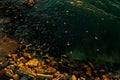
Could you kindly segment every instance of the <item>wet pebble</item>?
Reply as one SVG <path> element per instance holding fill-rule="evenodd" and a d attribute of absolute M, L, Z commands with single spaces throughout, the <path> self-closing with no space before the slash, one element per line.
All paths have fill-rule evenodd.
<path fill-rule="evenodd" d="M 22 76 L 20 80 L 28 80 L 28 76 L 24 75 L 25 76 Z"/>
<path fill-rule="evenodd" d="M 6 76 L 11 77 L 15 74 L 14 73 L 13 70 L 5 68 L 6 72 Z"/>
<path fill-rule="evenodd" d="M 18 74 L 14 74 L 13 77 L 14 80 L 19 80 L 20 76 Z"/>
<path fill-rule="evenodd" d="M 33 6 L 36 2 L 36 0 L 22 0 L 24 1 L 22 2 L 28 6 Z"/>
<path fill-rule="evenodd" d="M 38 59 L 31 59 L 33 60 L 29 60 L 29 61 L 25 63 L 25 65 L 33 67 L 37 66 L 39 62 Z"/>
<path fill-rule="evenodd" d="M 23 56 L 28 59 L 31 59 L 33 57 L 29 54 L 31 53 L 24 52 L 26 53 L 23 53 Z"/>
<path fill-rule="evenodd" d="M 7 69 L 10 69 L 14 71 L 15 70 L 15 66 L 14 65 L 11 65 L 7 66 Z"/>

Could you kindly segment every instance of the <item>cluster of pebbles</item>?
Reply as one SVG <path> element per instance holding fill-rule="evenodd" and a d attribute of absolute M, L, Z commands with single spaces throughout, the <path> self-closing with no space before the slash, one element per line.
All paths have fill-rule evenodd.
<path fill-rule="evenodd" d="M 67 73 L 61 74 L 59 70 L 58 72 L 54 67 L 51 67 L 57 63 L 54 60 L 53 62 L 53 58 L 48 56 L 49 55 L 43 56 L 46 58 L 48 57 L 49 59 L 45 59 L 47 60 L 43 61 L 40 59 L 35 58 L 35 57 L 34 53 L 33 55 L 28 54 L 30 53 L 25 52 L 20 55 L 16 54 L 10 54 L 4 58 L 5 59 L 1 60 L 0 65 L 1 70 L 0 73 L 0 80 L 2 79 L 5 80 L 40 80 L 51 79 L 56 80 L 63 79 L 67 80 L 65 79 L 70 79 L 70 77 Z M 44 63 L 46 62 L 49 62 L 49 64 Z"/>
<path fill-rule="evenodd" d="M 67 61 L 58 61 L 53 57 L 51 57 L 47 54 L 41 57 L 41 58 L 35 55 L 37 54 L 32 54 L 25 52 L 21 52 L 23 53 L 15 53 L 13 54 L 11 53 L 6 56 L 5 57 L 5 58 L 0 61 L 0 80 L 120 80 L 120 77 L 117 76 L 116 78 L 115 76 L 113 77 L 109 72 L 105 72 L 107 71 L 103 69 L 105 68 L 99 68 L 92 63 L 91 62 L 83 63 L 79 63 L 78 61 L 70 62 L 66 60 Z"/>

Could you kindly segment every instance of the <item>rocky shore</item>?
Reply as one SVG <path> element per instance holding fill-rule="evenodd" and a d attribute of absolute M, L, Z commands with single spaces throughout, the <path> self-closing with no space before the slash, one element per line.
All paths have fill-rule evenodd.
<path fill-rule="evenodd" d="M 119 58 L 120 42 L 119 43 L 120 37 L 119 31 L 120 19 L 119 14 L 115 13 L 111 10 L 115 10 L 119 12 L 119 1 L 114 3 L 114 5 L 110 5 L 111 9 L 110 7 L 107 11 L 107 6 L 101 7 L 101 4 L 107 5 L 114 2 L 107 0 L 105 3 L 101 0 L 98 2 L 90 0 L 91 1 L 83 0 L 79 1 L 79 0 L 68 1 L 60 0 L 6 0 L 2 0 L 0 3 L 0 80 L 120 80 L 120 72 L 119 63 L 110 63 L 112 62 L 106 63 L 107 62 L 96 63 L 95 60 L 88 59 L 84 60 L 80 60 L 72 59 L 66 53 L 66 49 L 71 48 L 70 53 L 75 53 L 76 57 L 83 57 L 82 55 L 78 56 L 78 52 L 80 55 L 81 53 L 73 48 L 79 45 L 81 52 L 84 48 L 83 53 L 89 56 L 87 53 L 96 58 L 97 55 L 102 54 L 106 54 L 111 55 L 113 60 L 112 53 Z M 114 62 L 119 62 L 119 60 L 115 58 Z M 104 59 L 109 59 L 105 57 Z M 100 4 L 100 6 L 96 5 Z M 113 43 L 115 44 L 110 44 Z"/>
<path fill-rule="evenodd" d="M 106 64 L 99 64 L 99 65 L 93 62 L 88 60 L 89 61 L 80 61 L 76 60 L 70 61 L 67 57 L 66 55 L 62 55 L 60 60 L 55 59 L 57 58 L 52 57 L 47 54 L 41 56 L 39 53 L 39 55 L 34 53 L 33 54 L 27 53 L 29 52 L 21 51 L 23 52 L 10 53 L 6 56 L 0 61 L 0 80 L 118 80 L 120 79 L 120 75 L 117 73 L 115 74 L 112 70 L 113 68 Z"/>

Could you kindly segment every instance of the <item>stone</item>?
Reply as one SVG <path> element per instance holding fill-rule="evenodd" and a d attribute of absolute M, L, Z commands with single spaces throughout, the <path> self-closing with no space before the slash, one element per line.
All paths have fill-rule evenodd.
<path fill-rule="evenodd" d="M 19 67 L 25 66 L 24 65 L 23 63 L 19 63 L 18 66 Z"/>
<path fill-rule="evenodd" d="M 20 80 L 28 80 L 27 76 L 23 76 Z"/>
<path fill-rule="evenodd" d="M 19 80 L 20 76 L 18 74 L 14 74 L 13 77 L 14 80 Z"/>
<path fill-rule="evenodd" d="M 7 70 L 8 69 L 14 70 L 15 68 L 15 66 L 14 65 L 11 65 L 7 66 Z"/>
<path fill-rule="evenodd" d="M 36 0 L 23 0 L 23 3 L 27 5 L 28 6 L 33 6 L 35 4 Z"/>
<path fill-rule="evenodd" d="M 46 70 L 48 71 L 45 73 L 55 73 L 56 71 L 56 69 L 52 67 L 48 67 Z"/>
<path fill-rule="evenodd" d="M 23 52 L 23 56 L 26 58 L 31 59 L 32 58 L 30 54 L 30 53 L 25 52 L 24 54 Z"/>
<path fill-rule="evenodd" d="M 49 75 L 43 74 L 36 74 L 36 77 L 43 79 L 47 79 L 45 78 L 49 79 L 52 79 L 53 77 L 53 75 Z"/>
<path fill-rule="evenodd" d="M 31 59 L 33 60 L 29 60 L 29 61 L 25 63 L 25 65 L 33 67 L 37 66 L 39 62 L 38 59 Z"/>
<path fill-rule="evenodd" d="M 78 79 L 74 76 L 76 75 L 72 75 L 72 80 L 76 80 Z"/>
<path fill-rule="evenodd" d="M 6 76 L 11 77 L 14 75 L 14 72 L 10 69 L 5 68 L 6 74 L 5 72 Z"/>
<path fill-rule="evenodd" d="M 20 70 L 17 70 L 18 74 L 22 75 L 26 75 L 30 77 L 34 77 L 36 74 L 33 72 L 35 71 L 30 68 L 26 66 L 22 66 L 18 69 Z"/>
<path fill-rule="evenodd" d="M 18 56 L 17 54 L 11 54 L 14 61 L 15 60 L 16 60 Z"/>

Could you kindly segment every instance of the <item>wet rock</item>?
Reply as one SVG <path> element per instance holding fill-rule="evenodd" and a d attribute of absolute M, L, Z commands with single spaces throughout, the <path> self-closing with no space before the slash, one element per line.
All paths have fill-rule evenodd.
<path fill-rule="evenodd" d="M 30 68 L 26 66 L 23 66 L 18 69 L 20 70 L 17 70 L 17 71 L 19 75 L 23 75 L 23 74 L 28 76 L 33 77 L 36 75 L 34 71 Z"/>
<path fill-rule="evenodd" d="M 19 80 L 28 80 L 28 76 L 24 76 Z"/>
<path fill-rule="evenodd" d="M 104 80 L 109 80 L 109 75 L 105 74 L 107 75 L 102 75 L 103 79 Z"/>
<path fill-rule="evenodd" d="M 72 75 L 72 80 L 77 80 L 77 79 L 75 75 Z"/>
<path fill-rule="evenodd" d="M 14 74 L 13 77 L 14 80 L 19 80 L 20 76 L 18 74 Z"/>
<path fill-rule="evenodd" d="M 5 72 L 6 76 L 11 77 L 15 74 L 14 73 L 13 70 L 5 68 L 6 74 Z"/>
<path fill-rule="evenodd" d="M 40 67 L 37 67 L 36 69 L 35 67 L 36 73 L 41 73 L 39 74 L 45 73 L 45 70 Z"/>
<path fill-rule="evenodd" d="M 23 55 L 25 58 L 31 59 L 33 57 L 29 54 L 31 53 L 24 52 Z"/>
<path fill-rule="evenodd" d="M 11 55 L 14 61 L 15 60 L 19 57 L 18 56 L 17 54 L 11 54 Z"/>
<path fill-rule="evenodd" d="M 28 61 L 23 57 L 18 58 L 21 60 L 19 61 Z"/>
<path fill-rule="evenodd" d="M 47 68 L 45 73 L 50 74 L 52 74 L 56 72 L 56 69 L 52 67 L 49 67 Z"/>
<path fill-rule="evenodd" d="M 36 78 L 37 77 L 41 79 L 52 79 L 53 77 L 53 75 L 40 74 L 36 74 Z"/>
<path fill-rule="evenodd" d="M 58 70 L 54 75 L 54 77 L 58 77 L 62 75 L 61 74 Z"/>
<path fill-rule="evenodd" d="M 31 59 L 33 60 L 29 60 L 26 64 L 25 62 L 25 65 L 33 67 L 37 66 L 39 62 L 38 59 Z"/>
<path fill-rule="evenodd" d="M 23 3 L 28 6 L 33 6 L 36 2 L 36 0 L 23 0 Z"/>
<path fill-rule="evenodd" d="M 45 66 L 45 62 L 43 61 L 39 61 L 38 66 L 38 67 L 42 67 L 41 68 Z"/>
<path fill-rule="evenodd" d="M 24 66 L 24 63 L 20 62 L 20 64 L 19 62 L 17 66 L 20 67 Z"/>
<path fill-rule="evenodd" d="M 14 61 L 9 61 L 10 64 L 16 65 L 16 62 Z"/>
<path fill-rule="evenodd" d="M 13 72 L 15 70 L 15 66 L 14 65 L 11 65 L 7 66 L 7 69 L 11 69 Z"/>

